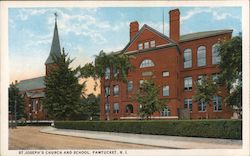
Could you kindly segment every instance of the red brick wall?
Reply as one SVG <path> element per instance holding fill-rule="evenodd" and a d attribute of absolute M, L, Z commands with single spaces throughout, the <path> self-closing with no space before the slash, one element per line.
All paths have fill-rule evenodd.
<path fill-rule="evenodd" d="M 230 32 L 229 34 L 219 35 L 211 37 L 190 41 L 180 43 L 180 54 L 175 46 L 161 49 L 144 52 L 141 52 L 134 54 L 135 58 L 131 59 L 131 63 L 136 67 L 135 71 L 128 73 L 128 80 L 133 80 L 133 91 L 127 94 L 127 85 L 123 83 L 114 81 L 101 80 L 101 105 L 100 118 L 105 120 L 106 116 L 104 110 L 105 105 L 104 88 L 104 84 L 110 84 L 111 96 L 109 97 L 110 109 L 109 118 L 112 119 L 128 116 L 137 116 L 138 114 L 139 104 L 135 102 L 131 101 L 131 97 L 139 87 L 139 80 L 148 78 L 142 76 L 142 72 L 149 71 L 153 72 L 153 78 L 158 86 L 160 86 L 160 93 L 159 97 L 163 99 L 162 92 L 162 85 L 169 85 L 170 90 L 169 101 L 168 105 L 171 111 L 171 116 L 177 116 L 178 108 L 184 108 L 184 98 L 191 98 L 195 93 L 195 88 L 194 84 L 198 76 L 202 74 L 211 75 L 211 74 L 221 72 L 217 65 L 212 65 L 212 45 L 218 42 L 218 40 L 224 38 L 229 39 L 231 36 Z M 206 118 L 207 116 L 210 118 L 230 118 L 232 115 L 232 110 L 228 107 L 223 104 L 221 112 L 213 112 L 213 106 L 211 102 L 207 107 L 207 112 L 198 112 L 198 104 L 193 101 L 193 110 L 190 115 L 192 119 Z M 165 44 L 164 40 L 158 36 L 153 34 L 150 30 L 145 30 L 138 38 L 133 45 L 128 48 L 128 51 L 136 50 L 139 42 L 154 39 L 156 40 L 156 45 Z M 197 48 L 201 45 L 206 45 L 206 66 L 202 67 L 197 67 Z M 183 69 L 183 52 L 185 48 L 192 48 L 192 69 Z M 184 91 L 184 77 L 192 75 L 193 87 L 192 91 Z M 155 63 L 155 67 L 139 68 L 140 64 L 144 59 L 151 59 Z M 127 104 L 133 104 L 134 108 L 134 114 L 128 114 L 124 111 Z M 119 84 L 120 94 L 116 97 L 113 96 L 113 85 Z M 113 114 L 113 105 L 114 101 L 119 103 L 120 112 L 117 114 Z M 220 96 L 225 97 L 226 93 L 225 87 L 224 89 L 222 86 Z M 169 71 L 169 77 L 162 77 L 162 71 Z M 155 112 L 153 116 L 160 116 L 159 112 Z M 112 69 L 111 74 L 112 76 Z"/>

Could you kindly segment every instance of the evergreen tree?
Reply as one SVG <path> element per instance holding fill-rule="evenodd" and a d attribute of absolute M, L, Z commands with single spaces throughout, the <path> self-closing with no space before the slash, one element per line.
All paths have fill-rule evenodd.
<path fill-rule="evenodd" d="M 230 40 L 222 41 L 219 47 L 218 46 L 219 54 L 221 57 L 221 61 L 219 65 L 221 69 L 220 80 L 222 82 L 226 85 L 227 88 L 229 93 L 225 100 L 226 103 L 236 110 L 236 111 L 241 117 L 242 107 L 242 37 L 240 33 L 239 35 L 234 37 Z"/>
<path fill-rule="evenodd" d="M 19 89 L 12 83 L 9 87 L 8 91 L 9 93 L 9 111 L 11 114 L 13 120 L 15 117 L 15 110 L 16 112 L 16 116 L 17 120 L 22 118 L 25 117 L 24 108 L 24 102 L 22 97 L 20 93 L 19 95 Z"/>
<path fill-rule="evenodd" d="M 93 94 L 89 94 L 87 98 L 83 97 L 81 100 L 82 110 L 82 114 L 84 118 L 85 116 L 85 119 L 91 119 L 95 120 L 99 119 L 100 103 L 100 95 L 96 96 Z"/>
<path fill-rule="evenodd" d="M 163 110 L 166 106 L 167 99 L 159 99 L 159 93 L 158 89 L 153 80 L 147 80 L 142 83 L 140 88 L 133 97 L 133 99 L 141 105 L 139 111 L 139 115 L 143 118 L 147 117 L 145 118 L 147 119 L 155 112 Z"/>
<path fill-rule="evenodd" d="M 46 109 L 50 118 L 57 120 L 74 120 L 78 119 L 81 115 L 80 106 L 80 98 L 82 94 L 82 92 L 85 87 L 85 81 L 83 84 L 79 84 L 79 82 L 77 76 L 77 71 L 79 70 L 73 70 L 73 69 L 69 67 L 73 60 L 71 60 L 63 50 L 63 52 L 60 56 L 54 57 L 53 58 L 54 63 L 55 61 L 56 67 L 50 74 L 48 74 L 45 78 L 45 97 L 43 103 L 44 108 Z"/>

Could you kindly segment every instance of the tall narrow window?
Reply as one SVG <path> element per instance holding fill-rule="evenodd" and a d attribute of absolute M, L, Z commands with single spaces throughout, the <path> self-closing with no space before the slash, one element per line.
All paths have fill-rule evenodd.
<path fill-rule="evenodd" d="M 128 81 L 127 86 L 128 93 L 129 92 L 133 90 L 133 81 Z"/>
<path fill-rule="evenodd" d="M 113 108 L 113 113 L 119 113 L 119 103 L 114 103 Z"/>
<path fill-rule="evenodd" d="M 117 68 L 113 68 L 113 74 L 115 78 L 117 78 L 119 74 L 119 70 Z"/>
<path fill-rule="evenodd" d="M 203 112 L 206 111 L 206 103 L 202 101 L 199 101 L 198 104 L 198 110 L 199 112 Z"/>
<path fill-rule="evenodd" d="M 105 105 L 105 112 L 108 113 L 109 113 L 110 108 L 109 110 L 109 104 L 107 102 Z"/>
<path fill-rule="evenodd" d="M 213 45 L 212 48 L 212 64 L 219 64 L 221 60 L 221 57 L 220 57 L 218 49 L 219 45 L 218 43 L 217 43 Z"/>
<path fill-rule="evenodd" d="M 214 96 L 213 99 L 214 112 L 215 111 L 221 111 L 222 109 L 222 97 L 218 96 Z"/>
<path fill-rule="evenodd" d="M 36 111 L 37 109 L 38 100 L 37 99 L 33 99 L 32 102 L 32 111 Z"/>
<path fill-rule="evenodd" d="M 205 46 L 201 46 L 198 48 L 197 55 L 197 63 L 198 67 L 205 66 L 206 64 L 206 47 Z"/>
<path fill-rule="evenodd" d="M 155 47 L 156 46 L 155 41 L 155 40 L 151 41 L 150 42 L 150 47 Z"/>
<path fill-rule="evenodd" d="M 144 44 L 140 43 L 138 45 L 138 50 L 139 50 L 143 49 L 143 45 Z"/>
<path fill-rule="evenodd" d="M 187 77 L 185 78 L 184 79 L 184 90 L 192 90 L 192 77 Z"/>
<path fill-rule="evenodd" d="M 160 113 L 161 116 L 171 116 L 171 112 L 169 108 L 167 107 L 168 108 L 164 108 Z"/>
<path fill-rule="evenodd" d="M 108 96 L 110 96 L 110 88 L 111 87 L 107 86 L 105 88 L 105 94 L 106 98 Z"/>
<path fill-rule="evenodd" d="M 212 79 L 214 83 L 215 84 L 219 84 L 219 73 L 215 73 L 213 74 L 212 75 Z"/>
<path fill-rule="evenodd" d="M 187 108 L 191 111 L 189 112 L 192 112 L 192 99 L 184 99 L 184 108 Z"/>
<path fill-rule="evenodd" d="M 197 81 L 201 86 L 203 80 L 204 80 L 206 75 L 199 75 Z"/>
<path fill-rule="evenodd" d="M 105 77 L 106 81 L 108 79 L 110 79 L 110 68 L 108 66 L 105 71 Z"/>
<path fill-rule="evenodd" d="M 144 45 L 144 49 L 150 48 L 149 47 L 149 42 L 145 42 Z"/>
<path fill-rule="evenodd" d="M 119 94 L 119 85 L 114 85 L 113 88 L 113 94 L 114 96 L 118 96 Z"/>
<path fill-rule="evenodd" d="M 163 96 L 169 96 L 169 86 L 163 86 Z"/>
<path fill-rule="evenodd" d="M 185 49 L 184 54 L 184 68 L 188 68 L 192 67 L 192 50 L 190 49 Z"/>
<path fill-rule="evenodd" d="M 149 59 L 146 59 L 142 61 L 140 65 L 140 68 L 150 67 L 154 66 L 154 65 L 153 61 Z"/>

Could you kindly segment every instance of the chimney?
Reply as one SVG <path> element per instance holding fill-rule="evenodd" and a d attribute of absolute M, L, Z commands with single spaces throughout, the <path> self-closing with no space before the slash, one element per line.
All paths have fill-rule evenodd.
<path fill-rule="evenodd" d="M 170 39 L 175 40 L 173 41 L 179 42 L 180 34 L 180 14 L 179 9 L 173 9 L 175 10 L 170 10 L 169 12 L 170 32 L 169 30 L 170 38 Z"/>
<path fill-rule="evenodd" d="M 136 34 L 139 30 L 139 23 L 136 21 L 132 22 L 130 24 L 130 42 L 132 39 Z"/>

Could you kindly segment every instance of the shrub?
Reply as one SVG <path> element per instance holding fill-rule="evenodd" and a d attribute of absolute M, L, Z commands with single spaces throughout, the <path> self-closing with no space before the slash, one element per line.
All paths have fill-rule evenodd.
<path fill-rule="evenodd" d="M 115 121 L 55 121 L 55 128 L 68 129 L 86 130 L 95 131 L 117 132 L 128 133 L 145 134 L 162 135 L 179 136 L 202 137 L 214 138 L 237 139 L 242 139 L 242 120 L 175 120 L 169 121 L 157 120 L 137 121 L 139 120 L 129 121 L 121 121 L 117 120 Z"/>

